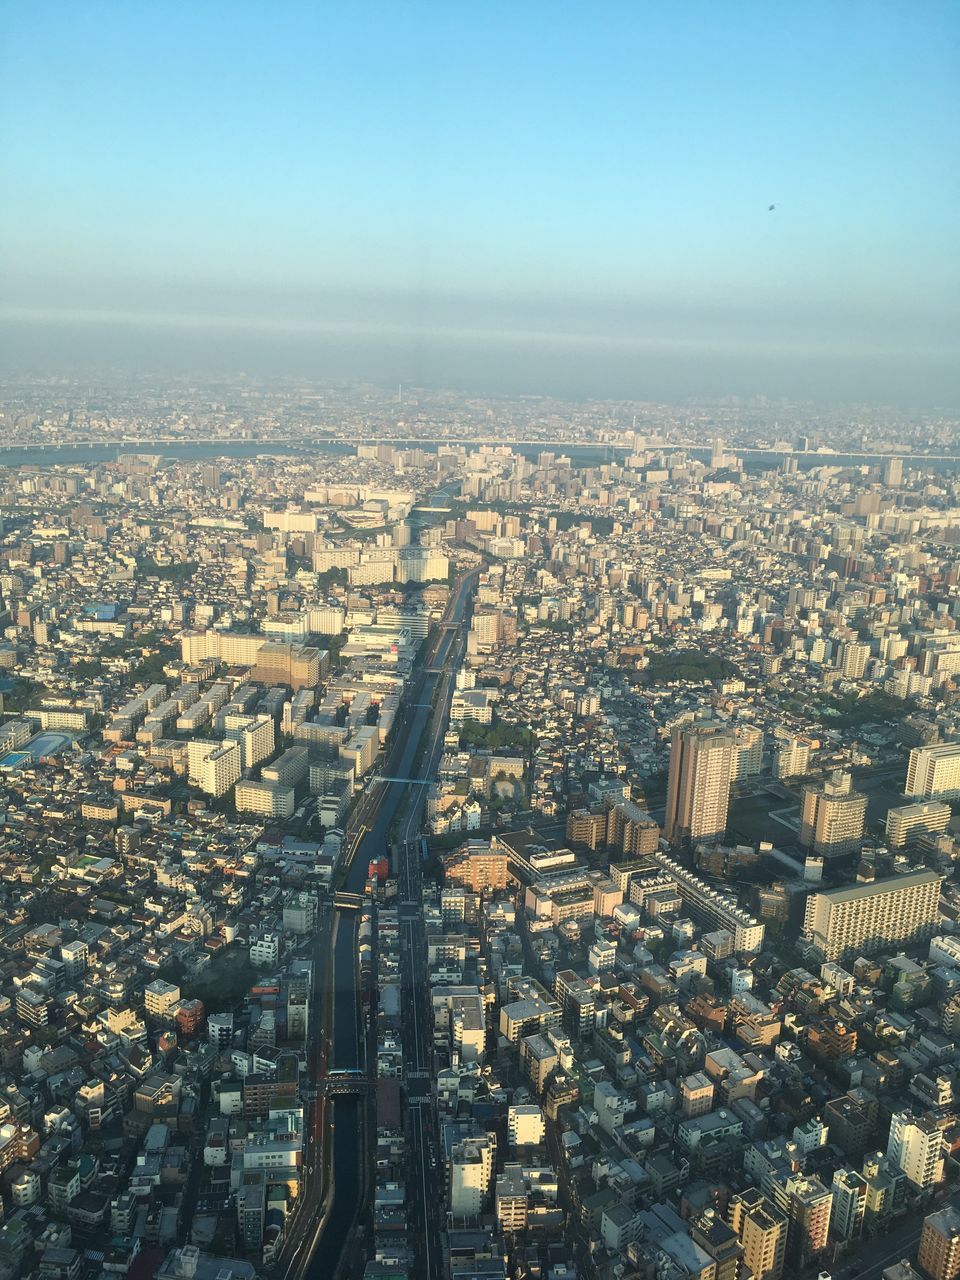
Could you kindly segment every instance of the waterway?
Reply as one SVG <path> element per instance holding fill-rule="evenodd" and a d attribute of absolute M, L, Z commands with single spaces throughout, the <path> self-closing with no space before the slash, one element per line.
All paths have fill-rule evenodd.
<path fill-rule="evenodd" d="M 305 1280 L 333 1280 L 353 1225 L 355 1213 L 360 1194 L 360 1139 L 360 1098 L 342 1095 L 333 1101 L 333 1165 L 336 1176 L 334 1201 L 329 1218 L 318 1246 L 305 1272 Z"/>
<path fill-rule="evenodd" d="M 498 442 L 494 440 L 435 442 L 413 439 L 394 439 L 354 441 L 336 440 L 279 441 L 246 439 L 196 442 L 143 441 L 107 444 L 0 446 L 0 467 L 47 467 L 112 462 L 122 455 L 136 454 L 159 455 L 167 459 L 189 462 L 214 459 L 241 460 L 271 456 L 289 456 L 304 460 L 320 456 L 342 456 L 354 453 L 358 443 L 386 443 L 401 448 L 420 448 L 430 453 L 442 444 L 462 444 L 468 449 Z M 886 455 L 862 453 L 826 454 L 811 452 L 776 453 L 764 450 L 739 449 L 728 444 L 729 451 L 743 457 L 746 472 L 754 473 L 781 468 L 787 458 L 795 459 L 799 472 L 825 466 L 842 468 L 881 465 Z M 549 451 L 569 457 L 575 466 L 588 466 L 622 460 L 627 452 L 626 447 L 545 441 L 514 446 L 515 452 L 532 461 L 542 452 Z M 938 473 L 960 472 L 960 455 L 928 456 L 903 454 L 904 470 L 912 468 Z M 684 452 L 699 460 L 708 460 L 711 448 L 671 445 L 653 452 Z"/>

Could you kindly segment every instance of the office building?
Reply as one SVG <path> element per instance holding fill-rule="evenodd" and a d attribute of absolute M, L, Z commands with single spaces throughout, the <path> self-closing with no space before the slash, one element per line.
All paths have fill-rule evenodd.
<path fill-rule="evenodd" d="M 818 948 L 825 961 L 841 960 L 848 954 L 870 954 L 904 943 L 922 942 L 935 934 L 939 916 L 940 876 L 933 871 L 925 870 L 879 879 L 872 883 L 811 894 L 807 901 L 804 920 L 804 937 Z"/>
<path fill-rule="evenodd" d="M 954 742 L 912 748 L 909 757 L 905 789 L 905 796 L 912 798 L 960 798 L 960 743 Z"/>
<path fill-rule="evenodd" d="M 672 732 L 664 835 L 673 844 L 701 840 L 721 840 L 726 831 L 730 784 L 733 775 L 736 747 L 734 735 L 716 723 L 705 722 L 675 725 Z"/>
<path fill-rule="evenodd" d="M 829 780 L 804 787 L 801 814 L 800 843 L 820 857 L 829 858 L 858 852 L 862 843 L 868 797 L 853 790 L 851 776 L 836 770 Z"/>

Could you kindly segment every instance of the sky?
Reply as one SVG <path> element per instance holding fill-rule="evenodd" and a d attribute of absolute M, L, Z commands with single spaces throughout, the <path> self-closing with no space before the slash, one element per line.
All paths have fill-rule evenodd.
<path fill-rule="evenodd" d="M 682 399 L 738 393 L 960 409 L 960 6 L 935 0 L 784 4 L 513 0 L 508 4 L 417 0 L 126 4 L 7 0 L 0 17 L 0 370 L 53 372 L 89 368 L 285 374 L 588 398 Z"/>

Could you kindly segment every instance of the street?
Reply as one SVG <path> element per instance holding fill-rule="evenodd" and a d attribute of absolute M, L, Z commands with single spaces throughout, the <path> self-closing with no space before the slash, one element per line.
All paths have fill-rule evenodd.
<path fill-rule="evenodd" d="M 344 890 L 361 895 L 365 887 L 368 863 L 383 854 L 404 799 L 409 795 L 411 803 L 402 818 L 404 835 L 419 830 L 425 788 L 409 785 L 412 778 L 424 779 L 435 775 L 454 686 L 449 668 L 465 651 L 469 605 L 480 569 L 466 573 L 451 596 L 437 637 L 415 668 L 384 759 L 358 802 L 343 840 L 348 862 Z M 367 1158 L 358 1097 L 313 1104 L 334 1111 L 333 1120 L 325 1118 L 321 1163 L 331 1165 L 322 1210 L 314 1186 L 282 1253 L 290 1280 L 333 1280 L 344 1260 L 354 1224 L 363 1217 Z M 420 1154 L 419 1176 L 412 1178 L 414 1228 L 427 1280 L 438 1274 L 439 1242 L 438 1196 L 428 1194 L 437 1172 L 429 1163 L 428 1142 L 434 1128 L 430 1117 L 432 1066 L 432 1021 L 425 982 L 426 960 L 422 920 L 418 912 L 403 974 L 413 1036 L 404 1036 L 404 1060 L 409 1116 L 416 1116 L 414 1147 Z M 347 1069 L 361 1067 L 361 999 L 356 962 L 358 911 L 336 911 L 334 927 L 316 948 L 325 947 L 325 966 L 332 998 L 326 1001 L 317 1031 L 321 1047 L 315 1079 L 320 1081 L 328 1068 Z M 405 842 L 396 869 L 401 901 L 420 903 L 419 851 Z M 418 996 L 410 956 L 420 957 Z M 438 680 L 442 689 L 433 709 Z M 360 1242 L 354 1238 L 350 1248 L 359 1250 Z"/>

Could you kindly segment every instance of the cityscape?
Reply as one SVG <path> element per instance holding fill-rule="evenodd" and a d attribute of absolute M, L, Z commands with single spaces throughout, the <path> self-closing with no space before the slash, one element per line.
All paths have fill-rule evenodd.
<path fill-rule="evenodd" d="M 491 401 L 423 391 L 325 387 L 84 385 L 35 379 L 7 385 L 2 479 L 0 809 L 3 1276 L 318 1279 L 325 1277 L 587 1278 L 955 1280 L 960 1266 L 960 562 L 958 421 L 877 415 L 873 425 L 788 402 L 670 406 Z"/>
<path fill-rule="evenodd" d="M 960 7 L 953 3 L 488 0 L 200 0 L 12 0 L 0 8 L 0 1174 L 0 1280 L 960 1280 Z"/>

